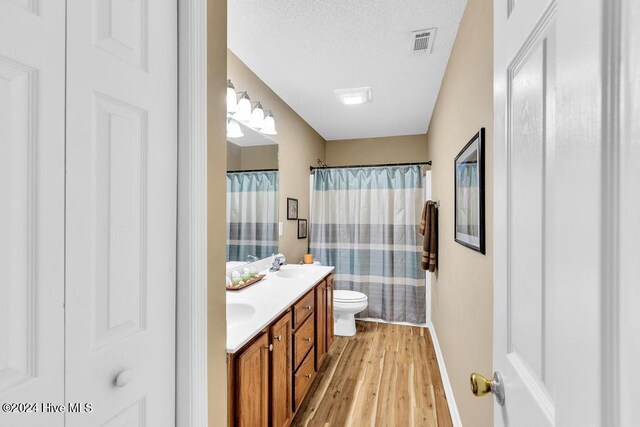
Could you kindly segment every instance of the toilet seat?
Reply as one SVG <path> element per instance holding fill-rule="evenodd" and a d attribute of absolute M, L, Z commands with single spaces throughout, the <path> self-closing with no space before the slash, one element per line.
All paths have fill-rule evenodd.
<path fill-rule="evenodd" d="M 364 294 L 360 292 L 347 290 L 334 290 L 334 302 L 344 304 L 354 303 L 353 304 L 365 302 L 368 300 L 368 297 Z"/>

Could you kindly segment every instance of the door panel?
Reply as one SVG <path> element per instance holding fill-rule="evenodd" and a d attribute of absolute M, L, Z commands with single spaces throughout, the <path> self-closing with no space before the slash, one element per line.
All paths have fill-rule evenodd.
<path fill-rule="evenodd" d="M 175 421 L 175 352 L 177 108 L 176 2 L 171 0 L 149 2 L 145 0 L 97 0 L 93 2 L 70 2 L 68 11 L 67 146 L 67 306 L 66 396 L 69 402 L 93 402 L 95 409 L 89 414 L 67 414 L 67 425 L 173 425 Z"/>
<path fill-rule="evenodd" d="M 495 119 L 494 168 L 494 369 L 502 374 L 505 396 L 504 406 L 494 405 L 495 426 L 614 425 L 603 411 L 607 398 L 614 395 L 611 363 L 603 363 L 610 350 L 603 339 L 606 323 L 603 318 L 609 284 L 605 272 L 610 258 L 605 243 L 614 237 L 605 232 L 603 214 L 610 206 L 603 197 L 606 144 L 602 124 L 608 117 L 603 116 L 603 30 L 603 5 L 608 3 L 601 0 L 574 0 L 554 1 L 518 0 L 508 15 L 508 0 L 495 0 L 494 5 L 494 97 Z M 585 385 L 584 378 L 594 378 L 594 386 Z"/>
<path fill-rule="evenodd" d="M 546 163 L 548 150 L 552 149 L 553 123 L 549 113 L 553 114 L 554 90 L 554 40 L 553 21 L 549 21 L 541 31 L 542 35 L 532 43 L 527 51 L 509 67 L 508 127 L 507 131 L 508 145 L 508 232 L 509 240 L 507 322 L 508 333 L 507 340 L 509 367 L 525 383 L 529 393 L 550 423 L 554 418 L 554 406 L 551 396 L 553 379 L 549 375 L 549 364 L 553 362 L 548 353 L 551 344 L 547 332 L 554 328 L 550 307 L 552 303 L 545 274 L 547 264 L 545 255 L 552 249 L 547 247 L 547 231 L 550 226 L 547 212 Z"/>
<path fill-rule="evenodd" d="M 269 344 L 267 332 L 259 336 L 255 342 L 248 347 L 237 357 L 236 368 L 236 419 L 238 427 L 265 427 L 269 425 Z"/>
<path fill-rule="evenodd" d="M 147 204 L 147 141 L 145 137 L 147 130 L 147 112 L 101 94 L 94 94 L 95 124 L 96 139 L 94 148 L 95 179 L 92 191 L 95 195 L 95 221 L 93 229 L 95 273 L 95 296 L 94 300 L 95 320 L 92 348 L 99 348 L 145 330 L 147 301 L 145 265 L 147 258 L 146 244 Z"/>
<path fill-rule="evenodd" d="M 334 316 L 333 299 L 334 281 L 334 277 L 332 273 L 327 279 L 326 284 L 326 291 L 327 297 L 326 302 L 327 306 L 326 311 L 327 312 L 326 319 L 327 323 L 326 342 L 326 351 L 328 352 L 331 348 L 334 338 Z"/>
<path fill-rule="evenodd" d="M 495 159 L 495 208 L 497 216 L 495 223 L 496 242 L 494 367 L 503 377 L 507 402 L 496 414 L 495 424 L 517 426 L 555 426 L 554 367 L 552 331 L 558 326 L 554 319 L 553 279 L 548 275 L 550 258 L 554 252 L 548 236 L 556 226 L 548 200 L 553 190 L 549 188 L 549 159 L 553 157 L 555 130 L 556 8 L 554 2 L 543 3 L 529 0 L 521 0 L 514 4 L 508 19 L 496 24 L 496 60 L 496 76 L 503 75 L 503 83 L 496 80 L 497 92 L 506 96 L 496 101 L 496 115 L 504 114 L 504 135 L 497 135 Z M 501 117 L 496 117 L 496 130 L 500 129 Z M 496 2 L 496 7 L 507 7 L 507 2 Z M 505 91 L 501 93 L 499 83 L 504 85 Z M 504 105 L 503 112 L 498 105 Z"/>
<path fill-rule="evenodd" d="M 0 1 L 0 201 L 0 325 L 0 403 L 50 402 L 58 405 L 64 403 L 64 109 L 65 2 L 60 0 L 42 1 Z M 37 413 L 7 413 L 1 411 L 0 425 L 41 426 L 62 426 L 63 415 Z"/>
<path fill-rule="evenodd" d="M 315 287 L 316 298 L 315 317 L 316 321 L 315 330 L 316 330 L 315 345 L 315 351 L 316 353 L 315 360 L 316 365 L 315 368 L 317 372 L 324 359 L 326 351 L 326 334 L 327 330 L 326 303 L 326 283 L 325 281 Z"/>
<path fill-rule="evenodd" d="M 292 414 L 292 394 L 293 390 L 292 385 L 293 376 L 292 365 L 292 333 L 291 328 L 292 316 L 290 310 L 282 316 L 280 320 L 270 328 L 270 338 L 273 348 L 271 353 L 270 374 L 271 425 L 275 427 L 283 427 L 290 425 Z"/>

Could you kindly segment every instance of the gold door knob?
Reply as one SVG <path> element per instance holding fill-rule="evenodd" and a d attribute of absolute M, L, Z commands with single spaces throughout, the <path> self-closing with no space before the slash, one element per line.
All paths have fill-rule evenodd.
<path fill-rule="evenodd" d="M 480 397 L 490 393 L 494 394 L 498 403 L 502 406 L 504 403 L 505 398 L 504 391 L 504 387 L 501 376 L 499 372 L 494 372 L 494 377 L 490 380 L 483 376 L 477 373 L 471 373 L 470 380 L 471 390 L 475 396 Z"/>

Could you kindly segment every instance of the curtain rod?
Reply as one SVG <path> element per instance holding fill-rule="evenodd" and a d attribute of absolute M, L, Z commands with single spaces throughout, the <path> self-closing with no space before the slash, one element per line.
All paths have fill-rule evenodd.
<path fill-rule="evenodd" d="M 278 169 L 254 169 L 252 170 L 239 170 L 227 171 L 227 173 L 231 173 L 258 172 L 276 172 L 280 170 Z"/>
<path fill-rule="evenodd" d="M 425 162 L 398 163 L 373 164 L 365 165 L 356 165 L 334 166 L 322 166 L 318 167 L 310 166 L 310 171 L 312 172 L 317 169 L 329 169 L 350 168 L 354 168 L 377 167 L 402 166 L 425 165 L 432 166 L 432 161 L 427 161 Z"/>

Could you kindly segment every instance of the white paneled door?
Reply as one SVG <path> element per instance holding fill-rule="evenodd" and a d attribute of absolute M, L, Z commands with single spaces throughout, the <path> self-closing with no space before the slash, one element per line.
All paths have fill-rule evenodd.
<path fill-rule="evenodd" d="M 541 2 L 537 0 L 520 0 L 516 2 L 498 2 L 495 7 L 501 7 L 508 36 L 496 42 L 496 49 L 502 49 L 508 58 L 500 70 L 505 98 L 500 100 L 507 111 L 503 127 L 497 128 L 495 132 L 503 132 L 504 143 L 495 145 L 502 151 L 497 156 L 496 179 L 500 181 L 496 202 L 496 230 L 501 235 L 496 247 L 496 297 L 501 302 L 496 308 L 494 355 L 494 368 L 501 374 L 505 391 L 504 419 L 496 412 L 496 425 L 515 426 L 553 426 L 555 417 L 554 383 L 556 379 L 551 370 L 552 359 L 551 354 L 553 330 L 556 326 L 553 316 L 553 288 L 547 275 L 549 255 L 553 254 L 548 233 L 555 227 L 548 210 L 548 159 L 554 147 L 555 130 L 553 116 L 555 111 L 556 9 L 552 2 Z"/>
<path fill-rule="evenodd" d="M 169 426 L 175 424 L 175 337 L 177 154 L 177 8 L 175 0 L 77 0 L 68 2 L 67 36 L 66 252 L 66 402 L 93 404 L 91 413 L 66 413 L 66 426 Z"/>
<path fill-rule="evenodd" d="M 495 110 L 494 209 L 494 369 L 500 373 L 501 387 L 492 383 L 493 389 L 503 391 L 504 403 L 494 402 L 494 423 L 496 427 L 591 426 L 614 426 L 610 403 L 615 400 L 615 366 L 609 356 L 617 329 L 607 318 L 612 313 L 608 295 L 614 285 L 610 267 L 614 264 L 607 246 L 616 236 L 607 231 L 613 219 L 607 219 L 608 209 L 616 209 L 607 170 L 607 152 L 611 147 L 605 131 L 613 122 L 602 99 L 608 90 L 606 69 L 611 64 L 603 44 L 612 33 L 604 11 L 617 0 L 494 0 L 494 102 Z"/>
<path fill-rule="evenodd" d="M 64 100 L 65 0 L 0 0 L 0 403 L 7 404 L 50 402 L 60 404 L 64 401 Z M 21 413 L 26 407 L 11 406 L 0 411 L 0 426 L 63 426 L 63 415 L 35 412 Z"/>

